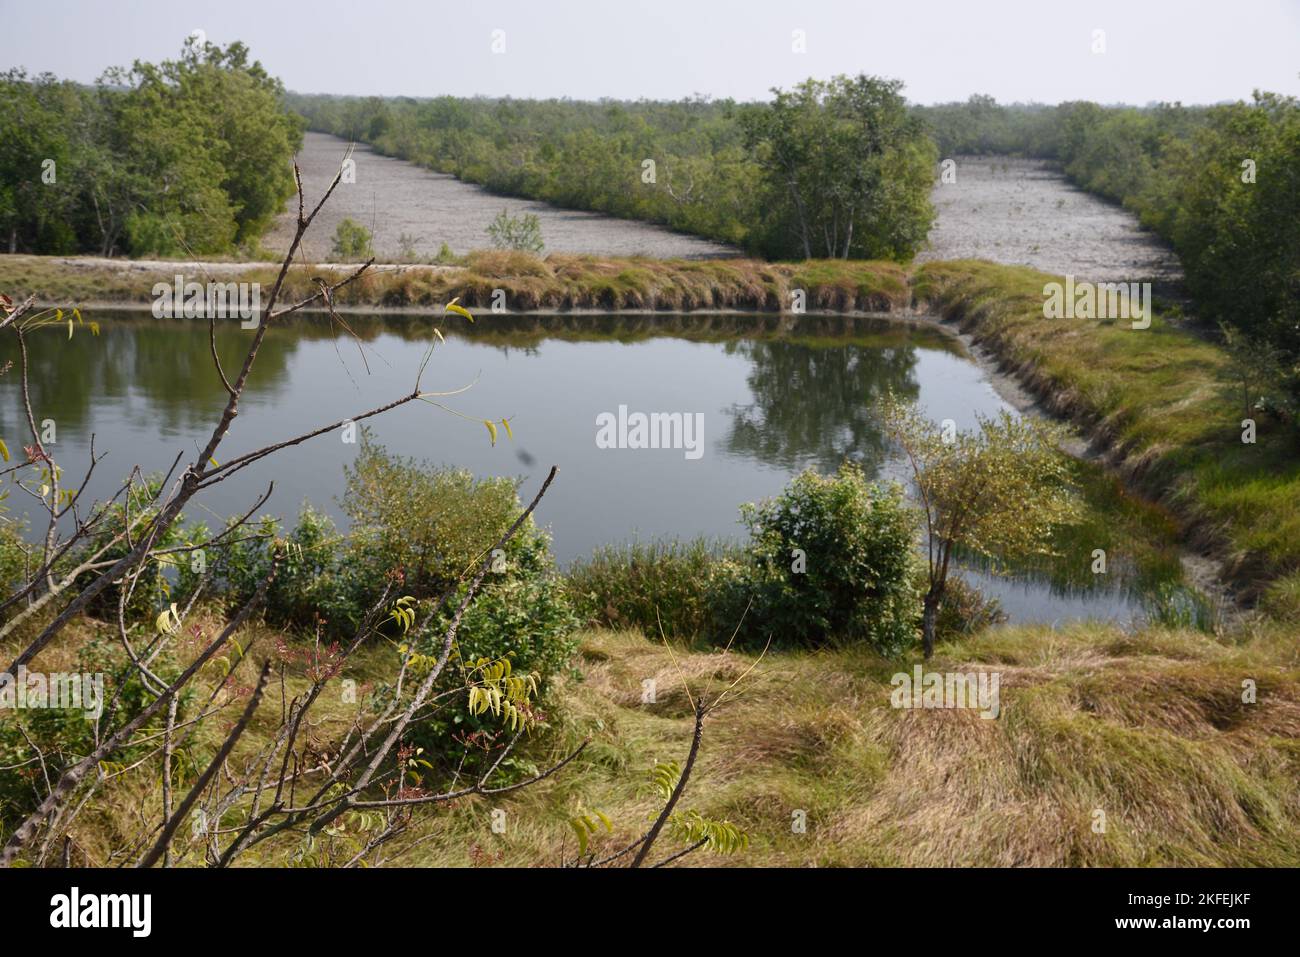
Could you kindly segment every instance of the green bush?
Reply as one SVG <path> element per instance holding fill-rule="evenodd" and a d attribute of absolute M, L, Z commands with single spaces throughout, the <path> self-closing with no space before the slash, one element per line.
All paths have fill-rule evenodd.
<path fill-rule="evenodd" d="M 374 255 L 371 232 L 361 224 L 348 217 L 340 221 L 336 229 L 332 250 L 332 258 L 336 261 L 352 262 L 366 260 Z"/>
<path fill-rule="evenodd" d="M 26 526 L 25 520 L 15 520 L 5 517 L 0 525 L 0 596 L 9 597 L 26 583 L 29 561 L 23 537 Z"/>
<path fill-rule="evenodd" d="M 261 519 L 253 534 L 232 535 L 231 545 L 209 549 L 208 570 L 214 590 L 236 603 L 247 600 L 270 570 L 277 539 L 285 553 L 262 612 L 273 625 L 314 632 L 318 625 L 328 639 L 348 640 L 391 581 L 388 607 L 407 594 L 418 600 L 417 621 L 429 623 L 407 635 L 387 619 L 380 629 L 398 647 L 409 643 L 426 662 L 440 656 L 446 631 L 475 572 L 486 558 L 490 568 L 459 624 L 451 656 L 435 690 L 439 703 L 434 722 L 415 741 L 431 760 L 461 753 L 450 734 L 499 730 L 499 721 L 472 718 L 456 690 L 464 683 L 464 663 L 509 656 L 516 671 L 537 673 L 544 696 L 548 680 L 563 670 L 575 651 L 574 631 L 577 626 L 565 581 L 555 571 L 548 535 L 529 518 L 498 555 L 490 551 L 521 511 L 516 482 L 503 478 L 478 479 L 466 470 L 441 468 L 391 455 L 363 431 L 357 459 L 347 470 L 343 505 L 352 521 L 351 531 L 341 535 L 328 518 L 305 505 L 294 528 L 287 532 L 273 519 Z M 182 565 L 182 588 L 194 588 L 199 574 Z M 394 687 L 379 687 L 375 693 L 381 701 L 395 693 Z M 207 533 L 199 527 L 187 530 L 194 542 Z"/>
<path fill-rule="evenodd" d="M 380 581 L 391 569 L 401 571 L 404 593 L 420 598 L 442 595 L 483 559 L 521 511 L 515 480 L 502 477 L 476 478 L 469 470 L 439 467 L 389 454 L 364 428 L 355 464 L 345 468 L 346 488 L 341 503 L 354 527 L 347 544 L 348 560 L 364 578 Z M 529 519 L 495 560 L 526 577 L 550 565 L 548 538 Z"/>
<path fill-rule="evenodd" d="M 102 742 L 102 726 L 82 709 L 50 707 L 0 712 L 0 766 L 0 828 L 8 832 L 40 804 L 49 784 Z M 129 661 L 115 633 L 101 628 L 77 646 L 74 659 L 58 670 L 76 674 L 103 675 L 101 720 L 106 720 L 111 706 L 126 714 L 137 714 L 157 697 Z M 173 755 L 174 784 L 186 789 L 213 755 L 201 735 L 184 736 L 184 742 Z M 147 735 L 106 755 L 104 765 L 125 768 L 157 752 L 154 739 Z M 203 705 L 194 687 L 188 686 L 177 695 L 178 727 L 185 727 Z M 175 681 L 182 670 L 171 647 L 151 660 L 150 670 L 165 682 Z"/>
<path fill-rule="evenodd" d="M 512 218 L 504 208 L 487 228 L 487 233 L 495 248 L 540 254 L 544 248 L 539 218 L 534 214 L 527 214 Z"/>
<path fill-rule="evenodd" d="M 865 641 L 884 654 L 896 654 L 914 641 L 920 607 L 913 516 L 899 488 L 868 485 L 857 466 L 846 465 L 835 475 L 824 478 L 811 469 L 801 474 L 775 499 L 741 507 L 751 538 L 748 547 L 729 549 L 700 542 L 641 545 L 602 550 L 570 571 L 571 587 L 583 618 L 608 627 L 635 627 L 657 636 L 661 622 L 665 635 L 701 637 L 720 644 L 736 636 L 750 645 L 760 643 L 818 645 L 841 641 Z"/>
<path fill-rule="evenodd" d="M 93 598 L 86 608 L 91 617 L 116 620 L 123 587 L 130 588 L 130 595 L 125 611 L 127 622 L 148 621 L 151 627 L 156 614 L 172 600 L 172 576 L 168 572 L 185 557 L 181 554 L 169 554 L 148 563 L 134 579 L 134 584 L 122 581 L 114 582 Z M 136 530 L 145 528 L 159 510 L 156 505 L 141 505 L 158 501 L 162 481 L 157 475 L 146 477 L 142 488 L 134 491 L 130 512 L 121 504 L 112 506 L 107 517 L 97 525 L 93 534 L 56 564 L 56 574 L 66 574 L 90 556 L 103 550 L 99 560 L 110 561 L 126 557 L 137 540 L 137 535 L 109 544 L 129 521 L 137 521 Z M 167 549 L 186 544 L 178 521 L 154 539 L 154 548 Z M 79 576 L 75 588 L 83 587 L 99 575 L 99 571 L 89 571 Z"/>
<path fill-rule="evenodd" d="M 834 641 L 864 641 L 884 654 L 898 654 L 915 640 L 918 599 L 913 515 L 899 487 L 867 484 L 858 466 L 846 464 L 833 476 L 822 476 L 810 469 L 800 473 L 777 498 L 742 507 L 742 519 L 751 531 L 750 560 L 739 568 L 728 604 L 735 618 L 748 605 L 740 635 L 752 640 L 785 644 L 821 645 Z"/>
<path fill-rule="evenodd" d="M 268 589 L 262 617 L 276 626 L 314 628 L 318 618 L 334 632 L 356 625 L 364 611 L 357 611 L 365 596 L 340 553 L 346 541 L 329 518 L 305 503 L 295 526 L 286 532 L 277 518 L 267 516 L 230 536 L 225 542 L 204 550 L 211 591 L 238 604 L 248 600 L 271 571 L 275 541 L 283 541 L 286 545 L 279 570 Z M 189 558 L 181 556 L 178 592 L 187 595 L 197 584 L 202 573 Z M 187 543 L 195 544 L 209 537 L 206 527 L 199 525 L 186 528 Z"/>

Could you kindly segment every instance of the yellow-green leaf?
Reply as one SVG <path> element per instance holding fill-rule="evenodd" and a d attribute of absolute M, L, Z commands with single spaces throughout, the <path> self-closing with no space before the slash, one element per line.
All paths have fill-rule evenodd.
<path fill-rule="evenodd" d="M 457 297 L 445 306 L 445 311 L 454 313 L 463 317 L 472 323 L 474 320 L 473 314 L 459 304 L 459 297 Z"/>
<path fill-rule="evenodd" d="M 489 432 L 492 446 L 494 447 L 497 439 L 497 428 L 495 423 L 490 420 L 485 419 L 483 421 Z"/>

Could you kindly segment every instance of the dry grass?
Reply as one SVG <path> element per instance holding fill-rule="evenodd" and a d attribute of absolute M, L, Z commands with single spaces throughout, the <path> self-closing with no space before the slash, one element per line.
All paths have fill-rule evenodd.
<path fill-rule="evenodd" d="M 1297 866 L 1300 856 L 1300 660 L 1290 636 L 1272 629 L 1223 644 L 1199 634 L 1154 630 L 1134 634 L 1082 623 L 1065 629 L 1007 628 L 941 647 L 927 671 L 997 671 L 1001 676 L 1001 717 L 991 721 L 970 710 L 898 710 L 890 707 L 890 677 L 913 662 L 885 661 L 860 650 L 770 653 L 743 686 L 744 694 L 708 721 L 703 755 L 683 805 L 744 826 L 752 840 L 750 850 L 729 859 L 697 853 L 683 864 L 749 866 L 1168 866 Z M 721 688 L 750 667 L 749 654 L 667 649 L 635 632 L 592 631 L 582 635 L 581 678 L 567 679 L 557 691 L 552 728 L 532 742 L 527 755 L 539 765 L 590 737 L 584 759 L 542 785 L 491 803 L 473 798 L 435 812 L 420 828 L 424 843 L 391 863 L 427 866 L 523 866 L 556 863 L 575 846 L 565 820 L 580 809 L 602 810 L 615 821 L 615 833 L 595 839 L 597 849 L 614 849 L 641 833 L 656 807 L 646 772 L 656 762 L 684 758 L 692 725 L 686 689 Z M 98 861 L 127 844 L 140 829 L 139 808 L 157 806 L 156 774 L 143 769 L 109 782 L 75 827 L 77 845 Z M 344 723 L 347 708 L 330 704 L 327 720 L 311 731 L 310 743 L 321 748 Z M 284 864 L 299 847 L 288 839 L 263 846 L 248 863 Z M 270 731 L 281 706 L 274 684 L 246 746 Z M 375 648 L 354 676 L 363 683 L 381 673 L 387 652 Z M 506 834 L 491 832 L 490 811 L 507 811 Z M 1241 702 L 1242 681 L 1257 682 L 1258 703 Z M 641 703 L 642 681 L 657 682 L 656 703 Z M 807 832 L 794 833 L 790 824 L 797 810 L 806 812 Z M 260 633 L 252 658 L 267 650 L 272 635 Z M 1098 811 L 1105 812 L 1105 833 L 1093 829 Z"/>
<path fill-rule="evenodd" d="M 884 311 L 907 308 L 911 297 L 904 268 L 889 262 L 812 261 L 800 264 L 779 264 L 737 259 L 700 261 L 623 258 L 552 254 L 543 259 L 521 252 L 488 251 L 469 254 L 460 266 L 385 266 L 374 269 L 336 295 L 337 303 L 352 307 L 437 309 L 456 296 L 469 307 L 490 308 L 495 290 L 504 290 L 508 310 L 565 309 L 712 310 L 778 311 L 791 309 L 793 289 L 803 289 L 808 310 L 845 311 Z M 174 283 L 175 265 L 121 263 L 71 266 L 54 257 L 0 256 L 0 287 L 15 299 L 35 293 L 41 302 L 65 306 L 89 303 L 149 303 L 154 282 Z M 346 266 L 297 266 L 290 271 L 283 301 L 305 298 L 317 292 L 312 277 L 340 280 L 351 272 Z M 272 266 L 252 266 L 235 274 L 223 270 L 217 279 L 260 283 L 265 291 L 275 279 Z M 206 282 L 204 274 L 186 274 L 186 280 Z"/>

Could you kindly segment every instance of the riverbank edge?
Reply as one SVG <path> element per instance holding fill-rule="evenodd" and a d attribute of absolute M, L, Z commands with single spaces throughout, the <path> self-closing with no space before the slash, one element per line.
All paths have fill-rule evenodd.
<path fill-rule="evenodd" d="M 1041 411 L 1075 424 L 1085 441 L 1070 453 L 1097 460 L 1132 493 L 1169 511 L 1183 530 L 1187 545 L 1205 562 L 1197 575 L 1203 586 L 1218 578 L 1226 600 L 1253 605 L 1268 582 L 1300 566 L 1300 556 L 1270 557 L 1242 547 L 1233 532 L 1232 516 L 1220 514 L 1199 494 L 1195 482 L 1171 479 L 1168 450 L 1143 439 L 1143 410 L 1125 396 L 1107 392 L 1105 405 L 1049 367 L 1062 353 L 1026 329 L 1044 330 L 1042 286 L 1059 278 L 1028 267 L 995 264 L 979 260 L 931 261 L 909 267 L 890 262 L 809 261 L 804 263 L 769 263 L 753 260 L 660 260 L 554 255 L 541 259 L 517 252 L 472 253 L 461 266 L 385 265 L 335 293 L 339 311 L 400 315 L 441 313 L 441 307 L 456 297 L 478 315 L 493 315 L 493 303 L 504 301 L 509 315 L 533 315 L 804 314 L 814 316 L 883 317 L 937 323 L 953 332 L 994 377 L 1005 398 L 1023 409 L 1027 399 Z M 177 269 L 194 263 L 105 266 L 63 265 L 55 257 L 5 256 L 0 257 L 0 288 L 16 300 L 36 290 L 39 303 L 69 307 L 88 283 L 108 281 L 113 297 L 82 302 L 81 309 L 151 309 L 155 282 L 174 284 Z M 281 302 L 288 304 L 315 294 L 314 276 L 338 282 L 353 266 L 293 266 Z M 1191 331 L 1167 326 L 1162 335 L 1177 338 L 1177 347 L 1215 356 L 1201 372 L 1212 379 L 1227 362 L 1226 355 Z M 1114 336 L 1102 320 L 1050 320 L 1058 341 L 1079 343 L 1080 333 Z M 272 283 L 276 269 L 260 263 L 212 280 Z M 1117 367 L 1130 357 L 1122 350 L 1111 358 Z M 184 281 L 206 282 L 203 276 L 181 272 Z"/>
<path fill-rule="evenodd" d="M 1087 445 L 1070 453 L 1099 462 L 1130 493 L 1165 510 L 1178 523 L 1193 561 L 1187 570 L 1199 588 L 1217 582 L 1219 599 L 1243 609 L 1256 606 L 1272 583 L 1300 567 L 1300 541 L 1280 555 L 1249 547 L 1242 539 L 1258 530 L 1243 528 L 1230 500 L 1212 501 L 1203 478 L 1214 469 L 1217 459 L 1239 454 L 1240 413 L 1210 385 L 1229 377 L 1230 358 L 1199 331 L 1178 321 L 1165 323 L 1157 307 L 1152 324 L 1161 341 L 1132 340 L 1134 348 L 1115 348 L 1120 336 L 1143 334 L 1111 320 L 1043 319 L 1043 285 L 1062 279 L 1024 267 L 1010 267 L 979 261 L 926 262 L 910 275 L 918 306 L 958 331 L 965 348 L 997 379 L 1013 385 L 1002 397 L 1024 409 L 1014 396 L 1018 392 L 1038 411 L 1073 425 Z M 1284 425 L 1261 425 L 1260 443 L 1268 450 L 1248 477 L 1224 472 L 1241 487 L 1251 478 L 1283 478 L 1292 499 L 1298 488 L 1294 465 L 1287 476 L 1276 475 L 1270 467 L 1289 442 Z M 1200 375 L 1186 380 L 1197 401 L 1166 394 L 1158 404 L 1143 394 L 1134 374 L 1182 367 Z M 1195 442 L 1167 443 L 1171 421 L 1184 428 L 1194 422 Z M 1089 381 L 1089 372 L 1104 381 Z M 1292 510 L 1278 506 L 1283 517 Z"/>

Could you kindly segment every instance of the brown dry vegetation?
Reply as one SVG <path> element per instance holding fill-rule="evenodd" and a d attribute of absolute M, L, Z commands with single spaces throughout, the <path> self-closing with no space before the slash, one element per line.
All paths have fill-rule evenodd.
<path fill-rule="evenodd" d="M 970 710 L 900 710 L 890 707 L 890 676 L 913 666 L 854 649 L 817 652 L 770 652 L 746 681 L 743 695 L 707 721 L 704 750 L 682 805 L 743 826 L 752 838 L 749 850 L 732 858 L 695 854 L 683 864 L 776 865 L 981 866 L 1300 865 L 1300 672 L 1294 642 L 1278 629 L 1239 635 L 1228 645 L 1196 633 L 1150 630 L 1136 634 L 1079 624 L 1063 630 L 1012 627 L 940 647 L 929 668 L 945 671 L 989 670 L 1001 673 L 1001 717 L 991 721 Z M 581 809 L 604 811 L 614 820 L 615 832 L 594 838 L 596 849 L 619 847 L 641 832 L 657 805 L 646 773 L 655 762 L 683 758 L 693 723 L 685 686 L 718 690 L 751 667 L 751 654 L 680 649 L 674 654 L 636 632 L 590 631 L 581 637 L 581 679 L 566 679 L 555 692 L 552 727 L 536 736 L 527 753 L 540 765 L 587 736 L 592 740 L 581 759 L 541 785 L 495 801 L 465 799 L 430 816 L 416 835 L 425 841 L 389 863 L 462 866 L 555 864 L 574 847 L 566 820 Z M 73 829 L 78 856 L 102 864 L 133 843 L 142 825 L 137 809 L 158 804 L 156 775 L 134 768 L 111 776 Z M 274 727 L 281 691 L 275 682 L 234 759 L 251 752 Z M 305 744 L 323 751 L 345 725 L 351 706 L 332 704 Z M 276 636 L 259 626 L 242 634 L 253 646 L 234 683 L 246 685 Z M 288 837 L 260 847 L 249 863 L 290 864 L 301 846 Z M 374 647 L 350 675 L 362 684 L 383 668 L 388 649 Z M 354 838 L 346 827 L 327 840 L 344 859 Z M 641 703 L 643 679 L 657 679 L 657 703 Z M 490 810 L 507 811 L 506 834 L 491 832 Z M 1242 703 L 1242 682 L 1249 677 L 1258 686 L 1258 702 Z M 795 810 L 806 811 L 806 834 L 790 828 Z M 41 664 L 53 671 L 64 653 L 52 649 Z M 227 710 L 233 718 L 245 700 L 232 694 Z M 1105 812 L 1105 832 L 1094 831 L 1097 810 Z M 213 747 L 223 732 L 209 721 Z M 302 682 L 289 675 L 288 694 Z"/>
<path fill-rule="evenodd" d="M 460 266 L 376 266 L 337 294 L 337 304 L 350 307 L 412 308 L 438 311 L 455 296 L 470 307 L 489 308 L 495 288 L 504 290 L 508 310 L 563 309 L 714 310 L 777 311 L 790 308 L 792 289 L 804 289 L 809 310 L 850 311 L 886 311 L 907 308 L 911 298 L 904 267 L 888 262 L 813 261 L 797 264 L 768 263 L 755 260 L 669 260 L 552 254 L 544 259 L 520 252 L 490 251 L 469 254 Z M 178 266 L 155 264 L 108 263 L 69 265 L 51 257 L 0 256 L 0 288 L 64 307 L 81 303 L 150 303 L 155 282 L 173 283 Z M 351 268 L 339 265 L 313 265 L 292 268 L 286 286 L 287 298 L 304 298 L 316 292 L 313 276 L 332 282 L 345 278 Z M 237 272 L 226 266 L 214 275 L 214 280 L 271 283 L 275 274 L 271 266 L 251 266 Z M 208 282 L 202 272 L 185 271 L 186 281 Z"/>

